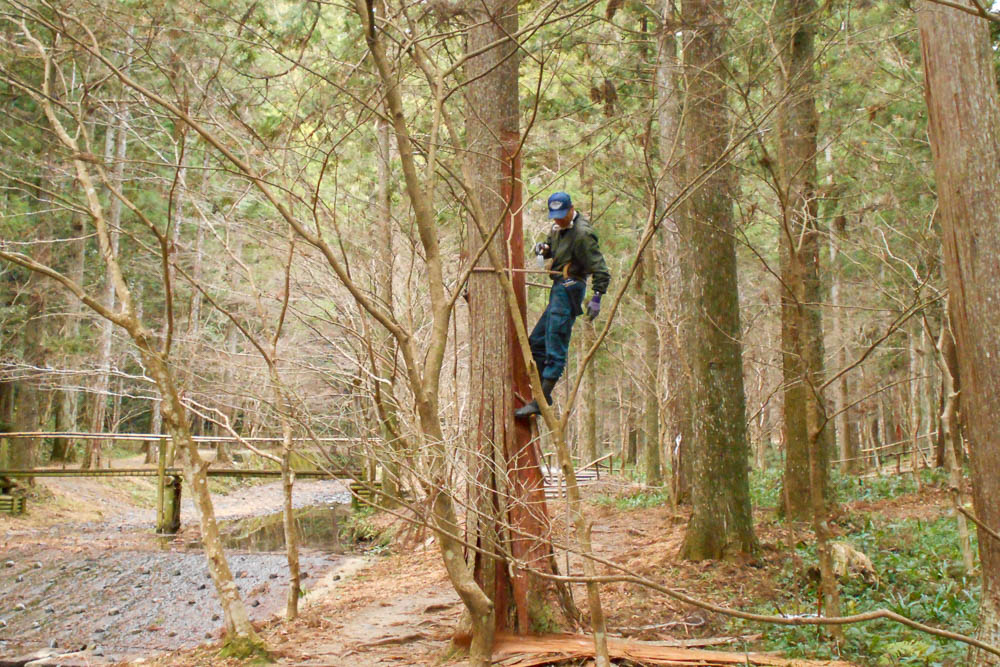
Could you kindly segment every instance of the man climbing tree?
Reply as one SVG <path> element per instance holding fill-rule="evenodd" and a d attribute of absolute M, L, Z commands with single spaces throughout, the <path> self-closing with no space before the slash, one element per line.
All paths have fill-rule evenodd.
<path fill-rule="evenodd" d="M 587 277 L 592 276 L 593 297 L 587 304 L 588 320 L 594 320 L 600 312 L 601 298 L 606 291 L 610 280 L 610 274 L 589 219 L 575 210 L 570 196 L 564 192 L 556 192 L 548 198 L 548 216 L 554 223 L 545 242 L 537 243 L 534 249 L 535 254 L 551 261 L 548 265 L 552 280 L 548 304 L 535 326 L 529 338 L 532 355 L 539 371 L 545 400 L 552 405 L 551 392 L 565 368 L 572 328 L 577 316 L 583 313 L 582 304 L 585 294 Z M 541 412 L 536 399 L 515 411 L 516 418 L 527 418 Z"/>

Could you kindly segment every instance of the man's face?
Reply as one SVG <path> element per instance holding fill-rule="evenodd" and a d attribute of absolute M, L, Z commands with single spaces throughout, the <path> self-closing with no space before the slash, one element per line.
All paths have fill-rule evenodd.
<path fill-rule="evenodd" d="M 554 223 L 562 229 L 566 229 L 572 220 L 574 211 L 574 207 L 570 206 L 566 211 L 562 218 L 553 218 Z"/>

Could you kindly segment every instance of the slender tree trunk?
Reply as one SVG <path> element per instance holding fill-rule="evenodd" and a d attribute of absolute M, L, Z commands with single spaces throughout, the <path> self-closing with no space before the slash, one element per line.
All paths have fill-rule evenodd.
<path fill-rule="evenodd" d="M 662 484 L 659 421 L 659 381 L 658 376 L 660 347 L 656 317 L 657 310 L 656 297 L 657 284 L 654 278 L 651 259 L 654 253 L 648 253 L 642 264 L 642 275 L 638 285 L 642 288 L 646 316 L 641 326 L 644 350 L 644 415 L 643 415 L 645 438 L 643 457 L 643 473 L 647 485 L 658 486 Z"/>
<path fill-rule="evenodd" d="M 684 0 L 682 23 L 692 27 L 684 53 L 689 99 L 684 141 L 689 179 L 708 169 L 709 174 L 690 198 L 690 216 L 682 226 L 682 235 L 691 251 L 690 308 L 693 318 L 689 347 L 692 370 L 694 456 L 692 487 L 692 513 L 681 551 L 682 557 L 693 560 L 715 559 L 734 552 L 750 552 L 756 549 L 750 503 L 741 338 L 733 215 L 734 171 L 726 161 L 717 164 L 730 140 L 725 86 L 719 84 L 728 78 L 726 12 L 722 0 Z"/>
<path fill-rule="evenodd" d="M 44 363 L 44 326 L 42 317 L 44 310 L 42 297 L 38 290 L 37 280 L 32 280 L 27 287 L 27 319 L 24 326 L 23 343 L 23 351 L 24 362 L 33 366 L 41 367 Z M 13 406 L 13 431 L 28 432 L 41 430 L 44 413 L 43 392 L 38 386 L 37 380 L 30 378 L 16 382 Z M 30 469 L 37 466 L 40 441 L 38 438 L 12 438 L 10 441 L 9 462 L 12 469 Z"/>
<path fill-rule="evenodd" d="M 954 339 L 948 319 L 948 306 L 944 310 L 944 319 L 936 348 L 936 360 L 942 375 L 943 390 L 942 394 L 943 402 L 940 420 L 943 440 L 945 444 L 943 454 L 944 462 L 949 474 L 949 489 L 956 507 L 964 507 L 965 500 L 962 485 L 962 472 L 952 443 L 956 437 L 960 437 L 957 433 L 957 393 L 954 386 L 954 379 L 949 370 L 946 359 L 947 349 L 954 346 Z M 965 516 L 960 512 L 956 512 L 956 518 L 959 535 L 959 544 L 963 559 L 963 565 L 967 573 L 974 571 L 974 564 L 967 521 Z"/>
<path fill-rule="evenodd" d="M 16 427 L 14 423 L 15 383 L 10 381 L 0 381 L 0 436 L 6 432 L 14 431 Z M 10 457 L 10 452 L 12 445 L 9 439 L 0 437 L 0 468 L 12 468 Z"/>
<path fill-rule="evenodd" d="M 379 332 L 379 327 L 375 324 L 376 338 L 374 366 L 378 385 L 374 394 L 381 433 L 387 449 L 383 464 L 382 490 L 387 502 L 394 503 L 401 499 L 402 490 L 401 471 L 406 452 L 403 439 L 398 435 L 399 419 L 397 413 L 395 360 L 397 356 L 395 341 L 389 334 Z M 386 120 L 379 118 L 375 120 L 377 176 L 375 199 L 377 236 L 382 241 L 376 245 L 373 271 L 376 296 L 381 306 L 388 312 L 393 312 L 395 304 L 393 281 L 395 261 L 393 240 L 391 163 L 392 149 L 390 126 Z"/>
<path fill-rule="evenodd" d="M 937 181 L 945 271 L 948 282 L 953 325 L 962 380 L 962 407 L 967 421 L 974 508 L 979 519 L 996 531 L 1000 525 L 1000 447 L 995 436 L 1000 428 L 1000 316 L 996 303 L 996 289 L 1000 282 L 1000 163 L 1000 109 L 988 23 L 983 19 L 931 2 L 921 2 L 918 11 L 931 144 Z M 993 645 L 1000 645 L 1000 542 L 983 536 L 978 540 L 983 579 L 978 638 Z M 992 665 L 1000 663 L 994 655 L 973 650 L 969 664 Z"/>
<path fill-rule="evenodd" d="M 100 322 L 98 373 L 92 401 L 90 431 L 102 434 L 105 430 L 106 412 L 110 383 L 113 335 L 114 323 L 105 319 Z M 105 150 L 106 162 L 110 164 L 111 184 L 120 191 L 124 178 L 124 169 L 127 150 L 128 112 L 120 107 L 115 115 L 113 128 L 109 125 Z M 122 208 L 122 202 L 116 197 L 111 196 L 108 213 L 109 231 L 112 255 L 117 259 Z M 83 468 L 101 468 L 102 451 L 105 445 L 104 440 L 96 439 L 89 442 L 89 448 L 83 462 Z M 103 303 L 110 311 L 115 309 L 116 295 L 115 286 L 109 268 L 105 280 Z"/>
<path fill-rule="evenodd" d="M 285 618 L 289 621 L 294 620 L 298 614 L 298 602 L 301 592 L 301 577 L 299 553 L 299 535 L 296 528 L 293 499 L 294 474 L 291 468 L 291 457 L 293 449 L 291 418 L 292 403 L 282 388 L 280 379 L 276 367 L 271 367 L 271 380 L 282 433 L 281 471 L 283 494 L 283 524 L 286 552 L 286 558 L 289 568 L 289 585 L 286 600 Z M 271 348 L 272 355 L 277 353 L 276 339 Z"/>
<path fill-rule="evenodd" d="M 580 408 L 581 418 L 581 457 L 585 463 L 595 460 L 599 456 L 598 449 L 597 426 L 597 377 L 595 361 L 591 361 L 584 372 L 584 383 L 580 388 L 581 404 Z M 584 321 L 580 325 L 581 333 L 579 340 L 579 347 L 581 355 L 591 348 L 596 338 L 596 332 L 593 323 Z"/>
<path fill-rule="evenodd" d="M 120 304 L 116 309 L 107 309 L 100 301 L 87 294 L 81 286 L 67 279 L 60 281 L 88 306 L 103 317 L 119 325 L 127 332 L 140 356 L 144 369 L 154 381 L 163 400 L 162 412 L 168 431 L 175 442 L 190 454 L 185 458 L 185 475 L 191 488 L 201 525 L 202 542 L 208 559 L 209 571 L 215 584 L 225 618 L 225 625 L 230 639 L 259 645 L 261 641 L 252 626 L 225 558 L 208 488 L 206 471 L 207 463 L 201 460 L 188 426 L 187 416 L 169 367 L 169 345 L 156 350 L 153 334 L 137 320 L 135 303 L 113 247 L 111 232 L 86 161 L 80 157 L 91 151 L 83 151 L 57 115 L 51 102 L 47 79 L 43 95 L 36 98 L 55 134 L 71 156 L 71 163 L 95 228 L 101 256 L 108 270 L 108 275 Z M 51 66 L 50 55 L 38 41 L 31 38 L 46 66 Z M 45 273 L 45 266 L 36 264 L 27 268 Z"/>

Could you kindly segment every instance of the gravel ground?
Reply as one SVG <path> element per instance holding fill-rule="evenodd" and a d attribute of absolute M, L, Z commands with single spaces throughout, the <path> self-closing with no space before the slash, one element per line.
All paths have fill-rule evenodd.
<path fill-rule="evenodd" d="M 111 663 L 153 653 L 192 647 L 221 634 L 221 609 L 198 542 L 197 520 L 190 499 L 182 503 L 182 530 L 170 539 L 152 535 L 153 511 L 130 506 L 121 498 L 109 500 L 91 483 L 83 490 L 103 501 L 103 522 L 64 522 L 43 527 L 17 525 L 4 530 L 0 546 L 0 656 L 11 656 L 54 644 L 65 650 L 87 647 L 89 664 Z M 288 582 L 286 561 L 282 553 L 229 552 L 229 563 L 253 620 L 263 620 L 283 611 Z M 271 514 L 281 509 L 281 484 L 277 482 L 245 488 L 214 499 L 218 519 L 228 521 Z M 295 507 L 335 506 L 350 501 L 346 488 L 338 481 L 309 481 L 295 485 Z M 342 553 L 305 549 L 301 561 L 306 589 L 343 558 Z"/>

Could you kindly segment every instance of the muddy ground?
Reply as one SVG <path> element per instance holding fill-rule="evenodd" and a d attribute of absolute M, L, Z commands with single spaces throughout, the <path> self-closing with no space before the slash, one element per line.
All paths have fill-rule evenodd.
<path fill-rule="evenodd" d="M 112 663 L 195 646 L 221 636 L 221 610 L 200 546 L 195 513 L 190 501 L 182 503 L 182 532 L 168 539 L 151 534 L 156 512 L 132 503 L 142 486 L 141 480 L 114 484 L 90 479 L 39 479 L 45 506 L 54 511 L 21 518 L 0 518 L 0 658 L 54 645 L 63 649 L 89 647 L 89 664 Z M 229 563 L 253 619 L 262 622 L 283 611 L 288 588 L 287 565 L 280 544 L 260 544 L 272 553 L 229 550 Z M 263 517 L 281 509 L 280 482 L 242 488 L 216 498 L 216 516 L 235 530 L 242 527 L 236 520 Z M 320 541 L 323 549 L 305 548 L 301 560 L 305 589 L 315 588 L 326 574 L 353 560 L 346 545 L 331 543 L 328 530 Z M 296 484 L 295 506 L 344 508 L 350 497 L 345 487 L 338 481 L 309 481 Z"/>

